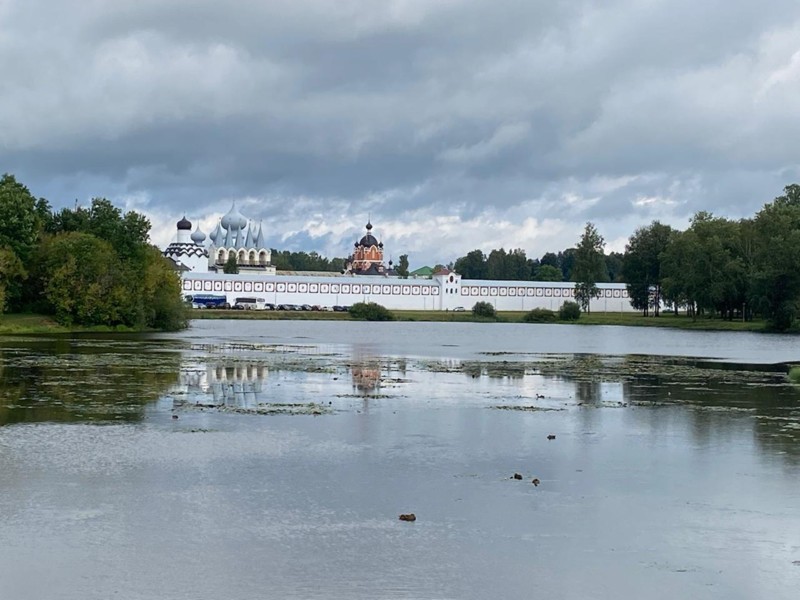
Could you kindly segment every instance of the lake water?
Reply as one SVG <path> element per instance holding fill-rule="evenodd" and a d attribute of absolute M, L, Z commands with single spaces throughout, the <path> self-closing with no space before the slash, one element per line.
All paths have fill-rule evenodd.
<path fill-rule="evenodd" d="M 800 337 L 737 333 L 687 332 L 638 328 L 448 323 L 357 323 L 298 321 L 197 321 L 186 333 L 140 336 L 0 337 L 0 598 L 4 600 L 78 599 L 433 598 L 637 598 L 796 598 L 800 585 L 800 389 L 786 382 L 786 363 L 800 362 Z M 418 520 L 404 523 L 397 516 L 412 511 Z"/>

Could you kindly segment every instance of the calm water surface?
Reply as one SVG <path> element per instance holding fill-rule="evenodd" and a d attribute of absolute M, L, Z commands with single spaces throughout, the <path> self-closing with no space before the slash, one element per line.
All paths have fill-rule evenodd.
<path fill-rule="evenodd" d="M 0 338 L 0 599 L 15 599 L 488 598 L 797 598 L 800 574 L 800 391 L 786 382 L 786 362 L 800 362 L 798 337 L 597 327 L 483 325 L 477 324 L 199 321 L 186 333 L 140 337 Z M 399 513 L 415 512 L 415 523 L 399 522 Z"/>

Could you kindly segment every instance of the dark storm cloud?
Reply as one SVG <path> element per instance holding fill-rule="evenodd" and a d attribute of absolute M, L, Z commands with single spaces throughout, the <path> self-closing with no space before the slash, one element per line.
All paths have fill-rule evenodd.
<path fill-rule="evenodd" d="M 371 212 L 393 254 L 414 252 L 418 263 L 450 260 L 475 247 L 522 247 L 536 255 L 573 244 L 586 220 L 593 220 L 617 249 L 634 228 L 656 217 L 681 226 L 698 209 L 733 217 L 748 216 L 798 176 L 796 99 L 800 90 L 800 8 L 794 0 L 775 0 L 767 6 L 749 1 L 627 0 L 588 2 L 455 0 L 210 2 L 190 1 L 87 2 L 75 7 L 59 1 L 0 1 L 0 63 L 6 88 L 0 96 L 0 170 L 10 171 L 57 206 L 101 194 L 149 213 L 154 223 L 154 237 L 163 244 L 183 212 L 210 224 L 238 198 L 252 217 L 266 220 L 273 244 L 343 255 Z"/>

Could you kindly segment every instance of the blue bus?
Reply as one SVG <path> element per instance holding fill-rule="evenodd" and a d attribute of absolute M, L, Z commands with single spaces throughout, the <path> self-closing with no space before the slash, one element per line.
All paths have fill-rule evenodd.
<path fill-rule="evenodd" d="M 225 295 L 202 294 L 197 294 L 193 295 L 186 295 L 184 298 L 187 304 L 191 304 L 191 308 L 230 308 L 230 306 Z"/>

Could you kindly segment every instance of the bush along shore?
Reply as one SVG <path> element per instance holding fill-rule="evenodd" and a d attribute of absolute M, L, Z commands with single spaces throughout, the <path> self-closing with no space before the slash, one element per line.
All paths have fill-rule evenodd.
<path fill-rule="evenodd" d="M 268 320 L 379 320 L 447 322 L 504 323 L 517 323 L 524 325 L 532 323 L 663 327 L 697 330 L 768 332 L 766 320 L 733 321 L 719 318 L 693 318 L 684 314 L 664 313 L 657 317 L 631 313 L 581 313 L 569 305 L 565 310 L 553 311 L 545 309 L 534 309 L 530 311 L 496 312 L 490 313 L 486 307 L 480 307 L 477 314 L 473 311 L 456 312 L 452 311 L 389 310 L 367 306 L 363 311 L 359 310 L 355 316 L 349 312 L 315 311 L 290 311 L 198 309 L 190 311 L 190 319 L 245 319 Z M 381 315 L 382 318 L 369 319 L 373 315 Z"/>

